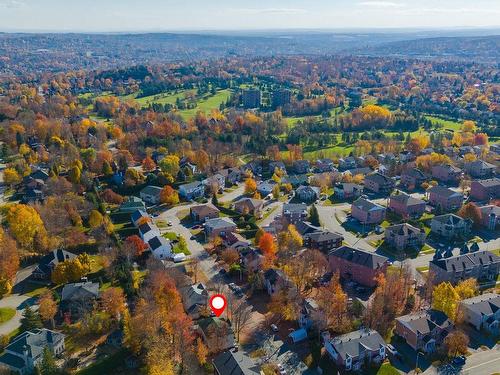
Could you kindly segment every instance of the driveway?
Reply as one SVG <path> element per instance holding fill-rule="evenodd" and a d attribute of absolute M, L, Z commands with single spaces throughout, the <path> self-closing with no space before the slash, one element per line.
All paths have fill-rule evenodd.
<path fill-rule="evenodd" d="M 37 298 L 30 297 L 23 295 L 14 294 L 6 297 L 0 300 L 0 308 L 12 308 L 16 310 L 15 316 L 10 320 L 0 325 L 0 336 L 9 334 L 18 328 L 21 324 L 22 313 L 25 307 L 29 305 L 31 306 L 35 304 Z"/>

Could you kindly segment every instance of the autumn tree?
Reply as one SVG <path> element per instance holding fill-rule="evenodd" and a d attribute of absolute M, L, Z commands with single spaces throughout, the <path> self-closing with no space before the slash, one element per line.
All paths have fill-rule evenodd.
<path fill-rule="evenodd" d="M 286 229 L 278 234 L 278 248 L 280 252 L 280 256 L 287 257 L 291 255 L 295 254 L 302 248 L 303 242 L 302 236 L 298 232 L 296 228 L 292 223 Z"/>
<path fill-rule="evenodd" d="M 433 293 L 432 308 L 444 312 L 453 322 L 456 316 L 458 304 L 460 297 L 459 295 L 451 283 L 447 282 L 442 282 L 435 287 Z"/>
<path fill-rule="evenodd" d="M 175 155 L 167 155 L 159 162 L 159 166 L 162 172 L 163 172 L 168 175 L 173 177 L 175 179 L 180 169 L 179 163 L 180 161 L 179 157 Z"/>
<path fill-rule="evenodd" d="M 18 172 L 13 168 L 5 168 L 4 171 L 4 183 L 12 187 L 12 186 L 17 184 L 21 182 L 22 179 Z"/>
<path fill-rule="evenodd" d="M 469 343 L 469 339 L 467 335 L 463 331 L 459 330 L 454 330 L 448 334 L 444 340 L 444 345 L 447 351 L 448 357 L 453 358 L 459 355 L 467 354 L 468 350 Z"/>
<path fill-rule="evenodd" d="M 53 297 L 52 292 L 46 292 L 40 297 L 38 302 L 39 306 L 39 313 L 42 320 L 47 322 L 47 321 L 51 323 L 51 327 L 54 328 L 54 318 L 57 312 L 57 304 Z"/>
<path fill-rule="evenodd" d="M 480 226 L 482 223 L 482 217 L 481 210 L 474 203 L 470 202 L 461 207 L 457 214 L 461 217 L 465 219 L 471 219 L 475 226 Z"/>
<path fill-rule="evenodd" d="M 241 332 L 248 326 L 251 321 L 252 309 L 247 303 L 244 299 L 235 298 L 231 295 L 228 299 L 228 303 L 227 310 L 228 318 L 232 324 L 233 330 L 236 335 L 236 340 L 239 341 Z"/>
<path fill-rule="evenodd" d="M 14 280 L 20 264 L 20 260 L 16 242 L 0 227 L 0 243 L 2 244 L 0 247 L 0 298 L 9 293 L 10 293 Z"/>
<path fill-rule="evenodd" d="M 145 157 L 142 162 L 142 167 L 144 171 L 148 172 L 152 171 L 156 168 L 156 164 L 150 156 Z"/>
<path fill-rule="evenodd" d="M 325 256 L 319 250 L 313 249 L 306 249 L 306 250 L 287 259 L 284 264 L 284 270 L 285 272 L 296 287 L 299 294 L 304 298 L 311 290 L 313 281 L 317 279 L 326 273 L 328 269 L 328 262 Z"/>
<path fill-rule="evenodd" d="M 148 249 L 148 245 L 137 235 L 131 235 L 126 238 L 123 245 L 123 250 L 124 252 L 127 256 L 129 260 L 134 257 L 137 257 L 142 255 L 144 251 Z"/>
<path fill-rule="evenodd" d="M 200 364 L 200 365 L 204 366 L 207 362 L 207 357 L 209 353 L 207 348 L 203 342 L 201 338 L 197 338 L 196 341 L 196 356 Z"/>
<path fill-rule="evenodd" d="M 277 250 L 275 241 L 273 236 L 269 233 L 265 231 L 260 237 L 258 246 L 265 258 L 265 266 L 270 267 L 274 262 L 276 258 L 276 252 Z"/>
<path fill-rule="evenodd" d="M 124 293 L 122 288 L 116 287 L 110 287 L 101 293 L 100 299 L 103 310 L 115 319 L 119 319 L 121 314 L 126 308 L 126 301 Z"/>
<path fill-rule="evenodd" d="M 43 223 L 37 211 L 33 207 L 21 204 L 15 204 L 10 206 L 7 212 L 7 224 L 8 222 L 10 232 L 20 245 L 27 248 L 32 247 L 36 234 L 38 233 L 43 236 L 46 236 L 46 231 Z"/>
<path fill-rule="evenodd" d="M 250 195 L 254 195 L 257 190 L 257 185 L 256 181 L 252 178 L 247 178 L 245 181 L 245 185 L 244 190 L 245 194 Z"/>
<path fill-rule="evenodd" d="M 221 258 L 224 263 L 230 267 L 235 264 L 237 264 L 240 258 L 239 254 L 237 250 L 232 248 L 229 248 L 222 251 Z"/>
<path fill-rule="evenodd" d="M 320 329 L 330 329 L 337 333 L 344 333 L 349 330 L 350 322 L 347 309 L 348 305 L 348 297 L 342 288 L 340 281 L 340 277 L 338 273 L 335 273 L 328 285 L 319 288 L 316 299 L 318 303 L 320 311 L 317 320 Z"/>
<path fill-rule="evenodd" d="M 161 190 L 160 195 L 160 201 L 164 204 L 170 205 L 174 205 L 179 203 L 179 197 L 178 192 L 168 185 L 167 185 Z"/>

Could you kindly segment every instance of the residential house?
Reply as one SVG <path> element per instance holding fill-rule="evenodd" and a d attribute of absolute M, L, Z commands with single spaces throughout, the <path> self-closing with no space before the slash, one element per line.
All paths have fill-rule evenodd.
<path fill-rule="evenodd" d="M 91 311 L 100 294 L 99 289 L 99 283 L 89 282 L 80 282 L 76 283 L 71 283 L 64 285 L 61 294 L 61 302 L 59 307 L 60 311 L 64 317 L 69 319 L 74 322 L 74 321 L 79 319 L 87 312 Z"/>
<path fill-rule="evenodd" d="M 241 351 L 232 350 L 234 351 L 226 351 L 215 357 L 212 361 L 215 375 L 261 375 L 260 366 L 257 360 L 246 355 Z"/>
<path fill-rule="evenodd" d="M 375 173 L 369 175 L 365 177 L 364 182 L 365 189 L 367 189 L 373 192 L 380 194 L 388 194 L 395 188 L 395 183 L 393 179 L 389 177 L 379 173 Z"/>
<path fill-rule="evenodd" d="M 418 218 L 422 216 L 425 211 L 426 205 L 425 201 L 422 200 L 401 192 L 397 194 L 391 195 L 389 201 L 389 210 L 399 215 L 404 218 Z"/>
<path fill-rule="evenodd" d="M 306 220 L 308 216 L 307 205 L 303 204 L 304 203 L 298 204 L 294 204 L 288 203 L 283 205 L 282 215 L 285 220 L 290 224 L 295 224 L 301 221 Z"/>
<path fill-rule="evenodd" d="M 220 171 L 219 169 L 218 174 L 222 175 L 225 179 L 225 183 L 229 185 L 235 185 L 239 182 L 240 182 L 242 178 L 242 174 L 240 169 L 238 168 L 226 168 L 221 170 Z"/>
<path fill-rule="evenodd" d="M 22 202 L 26 204 L 31 204 L 43 202 L 45 198 L 45 195 L 42 190 L 30 188 L 26 188 L 24 193 L 23 196 Z"/>
<path fill-rule="evenodd" d="M 479 331 L 484 330 L 494 335 L 498 335 L 500 326 L 500 295 L 496 293 L 487 293 L 470 298 L 460 301 L 459 309 L 463 318 L 463 321 L 469 324 Z"/>
<path fill-rule="evenodd" d="M 50 176 L 49 175 L 46 171 L 41 169 L 37 169 L 37 170 L 33 172 L 28 176 L 31 177 L 33 179 L 37 180 L 41 180 L 45 182 L 49 179 Z"/>
<path fill-rule="evenodd" d="M 310 329 L 313 325 L 317 318 L 319 318 L 320 310 L 318 303 L 312 298 L 305 298 L 302 304 L 301 311 L 299 315 L 298 323 L 300 328 Z"/>
<path fill-rule="evenodd" d="M 481 214 L 482 225 L 490 230 L 494 231 L 499 229 L 500 225 L 500 207 L 493 205 L 489 205 L 485 206 L 479 207 Z"/>
<path fill-rule="evenodd" d="M 65 351 L 65 337 L 63 334 L 43 328 L 24 332 L 13 339 L 10 344 L 6 346 L 4 353 L 0 357 L 0 364 L 12 371 L 24 375 L 32 374 L 36 367 L 40 365 L 43 359 L 43 351 L 47 347 L 54 356 L 59 356 Z"/>
<path fill-rule="evenodd" d="M 436 254 L 429 264 L 429 272 L 433 272 L 435 283 L 447 281 L 455 284 L 465 279 L 472 278 L 479 280 L 496 280 L 498 276 L 500 267 L 500 257 L 488 251 L 483 250 L 461 254 L 456 256 L 442 257 L 440 253 L 436 252 Z"/>
<path fill-rule="evenodd" d="M 36 279 L 46 280 L 50 278 L 52 272 L 57 265 L 62 262 L 69 260 L 75 259 L 76 255 L 67 251 L 60 249 L 55 250 L 46 255 L 40 260 L 38 265 L 32 273 L 32 277 Z"/>
<path fill-rule="evenodd" d="M 323 230 L 319 227 L 313 226 L 310 222 L 304 221 L 300 221 L 295 224 L 295 225 L 297 232 L 303 237 L 308 234 L 310 234 L 316 232 L 322 231 Z"/>
<path fill-rule="evenodd" d="M 224 217 L 216 218 L 207 220 L 204 225 L 206 237 L 209 238 L 219 236 L 224 237 L 227 233 L 234 232 L 237 227 L 235 223 L 230 218 Z"/>
<path fill-rule="evenodd" d="M 371 201 L 364 198 L 359 198 L 351 204 L 351 216 L 356 219 L 363 224 L 379 224 L 384 221 L 386 212 L 386 208 Z"/>
<path fill-rule="evenodd" d="M 412 190 L 419 188 L 422 184 L 427 178 L 425 174 L 420 169 L 416 168 L 410 168 L 404 170 L 401 174 L 400 184 L 407 189 Z"/>
<path fill-rule="evenodd" d="M 262 217 L 262 213 L 264 205 L 264 200 L 260 199 L 246 198 L 242 198 L 234 203 L 234 208 L 238 213 L 246 215 L 250 214 L 258 218 Z"/>
<path fill-rule="evenodd" d="M 334 166 L 333 160 L 326 158 L 322 159 L 318 159 L 316 162 L 316 171 L 321 173 L 330 172 L 336 171 L 336 168 Z"/>
<path fill-rule="evenodd" d="M 450 165 L 437 165 L 432 167 L 432 177 L 436 179 L 441 182 L 448 183 L 457 184 L 462 177 L 463 173 L 461 169 L 457 167 Z"/>
<path fill-rule="evenodd" d="M 431 221 L 431 232 L 448 239 L 462 238 L 466 238 L 470 233 L 472 225 L 472 221 L 468 219 L 464 219 L 456 215 L 452 214 L 446 214 L 433 217 Z"/>
<path fill-rule="evenodd" d="M 172 245 L 170 241 L 164 237 L 160 235 L 156 235 L 146 242 L 147 243 L 152 254 L 155 258 L 161 260 L 170 259 L 172 256 Z"/>
<path fill-rule="evenodd" d="M 205 186 L 207 191 L 214 192 L 214 190 L 217 191 L 220 189 L 224 189 L 226 184 L 226 180 L 225 176 L 219 173 L 217 173 L 203 180 L 202 182 Z"/>
<path fill-rule="evenodd" d="M 271 268 L 264 272 L 264 286 L 268 294 L 271 296 L 283 289 L 290 286 L 290 281 L 286 275 L 282 270 L 276 269 Z"/>
<path fill-rule="evenodd" d="M 209 297 L 209 293 L 206 287 L 203 283 L 198 283 L 181 288 L 181 295 L 184 309 L 189 316 L 193 319 L 198 319 L 206 312 L 208 304 Z"/>
<path fill-rule="evenodd" d="M 427 353 L 431 353 L 435 351 L 437 347 L 441 344 L 453 327 L 453 324 L 445 313 L 433 309 L 425 311 L 410 314 L 396 318 L 396 326 L 395 331 L 397 335 L 404 339 L 407 344 L 416 351 L 422 351 Z"/>
<path fill-rule="evenodd" d="M 239 251 L 243 266 L 248 273 L 253 273 L 257 272 L 262 269 L 262 265 L 264 260 L 264 256 L 260 250 L 248 247 Z"/>
<path fill-rule="evenodd" d="M 271 194 L 274 188 L 278 184 L 273 180 L 269 180 L 265 181 L 261 181 L 257 186 L 257 190 L 261 197 L 265 197 Z"/>
<path fill-rule="evenodd" d="M 327 331 L 322 334 L 325 349 L 336 365 L 344 368 L 348 371 L 360 371 L 364 365 L 372 363 L 380 363 L 386 358 L 386 346 L 385 342 L 381 336 L 377 331 L 369 329 L 362 329 L 332 338 Z"/>
<path fill-rule="evenodd" d="M 337 248 L 341 246 L 344 239 L 343 235 L 326 231 L 321 230 L 306 234 L 303 237 L 303 245 L 308 248 L 317 249 L 327 254 L 331 249 Z"/>
<path fill-rule="evenodd" d="M 259 160 L 253 160 L 246 164 L 242 169 L 244 171 L 248 171 L 252 172 L 252 174 L 256 176 L 260 176 L 261 175 L 263 170 L 262 166 L 262 162 Z"/>
<path fill-rule="evenodd" d="M 203 223 L 210 219 L 219 217 L 220 211 L 217 207 L 210 203 L 208 204 L 198 205 L 190 208 L 190 215 L 193 222 L 198 223 Z"/>
<path fill-rule="evenodd" d="M 160 196 L 162 189 L 162 188 L 157 186 L 153 186 L 149 185 L 151 186 L 147 186 L 140 191 L 140 198 L 145 202 L 150 204 L 155 205 L 160 203 Z"/>
<path fill-rule="evenodd" d="M 420 249 L 424 245 L 426 237 L 425 231 L 417 228 L 407 223 L 398 224 L 390 226 L 385 229 L 385 243 L 395 248 L 399 251 L 406 249 Z"/>
<path fill-rule="evenodd" d="M 476 180 L 472 181 L 471 184 L 470 196 L 475 199 L 481 201 L 488 201 L 491 199 L 495 199 L 500 198 L 500 178 L 491 178 L 493 179 Z"/>
<path fill-rule="evenodd" d="M 148 243 L 153 237 L 160 236 L 160 232 L 156 225 L 150 222 L 146 222 L 141 224 L 140 224 L 138 228 L 141 239 L 146 243 Z"/>
<path fill-rule="evenodd" d="M 362 195 L 363 188 L 362 186 L 354 183 L 339 183 L 334 186 L 334 198 L 343 199 L 355 199 Z"/>
<path fill-rule="evenodd" d="M 197 165 L 192 162 L 188 157 L 182 157 L 179 162 L 180 169 L 187 172 L 188 169 L 190 171 L 188 172 L 190 175 L 194 175 L 198 173 L 199 171 Z M 157 160 L 159 160 L 163 159 L 166 155 L 162 155 L 160 159 Z"/>
<path fill-rule="evenodd" d="M 476 161 L 469 162 L 464 164 L 464 171 L 474 178 L 479 178 L 484 179 L 489 178 L 494 176 L 497 168 L 494 164 L 489 163 L 482 160 L 474 160 Z"/>
<path fill-rule="evenodd" d="M 309 173 L 310 169 L 310 164 L 308 160 L 298 160 L 293 163 L 293 171 L 297 174 L 304 174 Z"/>
<path fill-rule="evenodd" d="M 345 158 L 340 158 L 339 161 L 339 170 L 346 170 L 354 168 L 357 166 L 356 161 L 354 157 L 347 157 Z"/>
<path fill-rule="evenodd" d="M 328 257 L 331 270 L 334 272 L 339 272 L 339 275 L 345 280 L 351 280 L 368 287 L 375 287 L 376 283 L 375 279 L 381 273 L 385 274 L 386 271 L 389 264 L 388 258 L 374 253 L 365 251 L 360 249 L 356 249 L 348 246 L 342 246 L 330 252 Z"/>
<path fill-rule="evenodd" d="M 309 177 L 305 174 L 300 174 L 302 175 L 297 175 L 283 176 L 281 180 L 282 184 L 291 184 L 293 188 L 296 188 L 302 185 L 306 185 L 309 181 Z"/>
<path fill-rule="evenodd" d="M 359 175 L 366 176 L 374 172 L 373 171 L 371 168 L 367 167 L 362 167 L 360 168 L 355 168 L 347 170 L 342 173 L 344 175 L 350 175 L 354 177 L 355 176 Z"/>
<path fill-rule="evenodd" d="M 133 196 L 129 196 L 120 206 L 119 211 L 123 213 L 132 213 L 138 210 L 146 211 L 146 207 L 144 202 L 141 198 Z"/>
<path fill-rule="evenodd" d="M 193 200 L 198 199 L 203 197 L 205 193 L 205 186 L 202 182 L 198 181 L 196 181 L 191 183 L 180 185 L 178 190 L 179 194 L 183 199 L 188 200 Z"/>
<path fill-rule="evenodd" d="M 449 211 L 458 210 L 462 206 L 464 198 L 463 194 L 455 191 L 443 186 L 434 186 L 427 190 L 429 194 L 429 204 L 435 207 L 439 211 Z"/>
<path fill-rule="evenodd" d="M 312 186 L 301 186 L 296 190 L 296 194 L 299 199 L 303 202 L 312 202 L 317 200 L 320 196 L 320 190 L 318 187 Z"/>
<path fill-rule="evenodd" d="M 131 221 L 134 226 L 137 227 L 141 224 L 145 222 L 151 221 L 151 219 L 148 213 L 143 210 L 137 210 L 133 212 L 131 216 Z"/>
<path fill-rule="evenodd" d="M 221 318 L 213 317 L 199 319 L 196 323 L 195 331 L 200 335 L 205 345 L 209 350 L 210 353 L 218 353 L 229 349 L 235 347 L 235 338 L 233 330 L 229 322 Z"/>
<path fill-rule="evenodd" d="M 276 170 L 279 170 L 281 173 L 286 174 L 286 168 L 285 164 L 281 161 L 271 161 L 269 164 L 268 169 L 269 173 L 273 174 Z"/>
<path fill-rule="evenodd" d="M 240 252 L 250 247 L 252 242 L 246 239 L 241 235 L 237 233 L 231 232 L 225 234 L 224 240 L 223 242 L 226 247 L 234 249 Z"/>

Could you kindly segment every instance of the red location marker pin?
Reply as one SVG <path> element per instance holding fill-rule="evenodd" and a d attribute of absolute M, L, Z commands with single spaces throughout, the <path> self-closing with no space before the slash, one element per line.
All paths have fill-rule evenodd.
<path fill-rule="evenodd" d="M 216 295 L 212 295 L 209 301 L 209 305 L 214 314 L 218 317 L 223 313 L 226 307 L 227 303 L 226 298 L 221 294 L 214 294 Z"/>

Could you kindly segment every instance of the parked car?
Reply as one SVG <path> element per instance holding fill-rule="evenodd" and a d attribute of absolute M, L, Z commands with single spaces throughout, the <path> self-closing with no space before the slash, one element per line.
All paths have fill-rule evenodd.
<path fill-rule="evenodd" d="M 172 221 L 168 221 L 167 225 L 170 227 L 173 225 Z"/>
<path fill-rule="evenodd" d="M 280 375 L 286 375 L 287 373 L 283 365 L 282 364 L 278 364 L 278 368 L 279 372 Z"/>
<path fill-rule="evenodd" d="M 278 332 L 278 328 L 277 325 L 273 324 L 272 323 L 270 327 L 273 332 Z"/>
<path fill-rule="evenodd" d="M 462 355 L 463 356 L 455 357 L 452 361 L 453 365 L 457 366 L 461 366 L 465 365 L 466 361 L 466 357 Z"/>
<path fill-rule="evenodd" d="M 393 355 L 396 356 L 398 355 L 398 352 L 393 345 L 389 344 L 386 347 L 388 352 Z"/>

